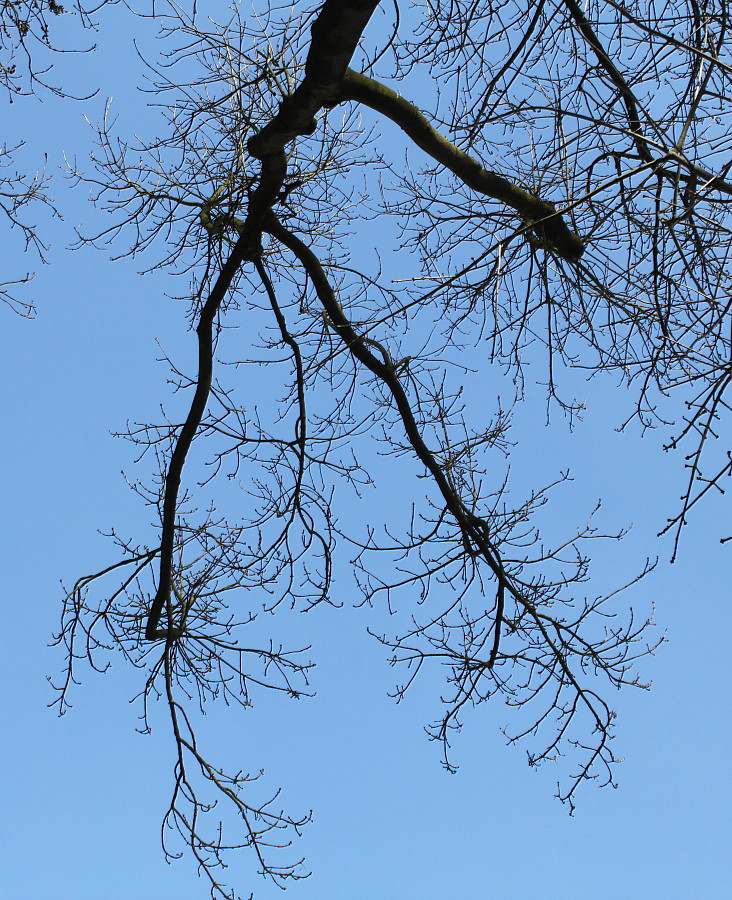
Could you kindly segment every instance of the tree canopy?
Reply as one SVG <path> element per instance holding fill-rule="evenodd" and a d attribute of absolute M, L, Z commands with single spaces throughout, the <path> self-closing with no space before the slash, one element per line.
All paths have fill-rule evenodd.
<path fill-rule="evenodd" d="M 440 716 L 426 728 L 449 760 L 450 740 L 467 708 L 502 699 L 513 709 L 507 739 L 526 745 L 530 765 L 567 758 L 557 796 L 571 807 L 583 782 L 614 783 L 612 690 L 646 683 L 637 661 L 657 646 L 648 608 L 634 615 L 624 594 L 653 564 L 597 592 L 588 584 L 592 545 L 605 536 L 592 518 L 579 528 L 561 516 L 561 490 L 568 473 L 524 489 L 531 466 L 511 438 L 512 411 L 541 388 L 547 414 L 574 421 L 583 407 L 572 395 L 575 371 L 613 376 L 627 387 L 628 422 L 664 429 L 667 447 L 685 454 L 687 477 L 679 509 L 667 511 L 676 554 L 690 512 L 712 492 L 721 491 L 732 460 L 717 438 L 732 374 L 728 199 L 732 194 L 726 5 L 718 4 L 555 0 L 388 5 L 370 0 L 327 0 L 321 4 L 256 4 L 252 11 L 234 7 L 220 23 L 203 10 L 153 9 L 167 50 L 147 62 L 162 126 L 157 138 L 119 136 L 111 116 L 96 127 L 97 151 L 69 171 L 108 215 L 103 229 L 79 240 L 143 259 L 147 270 L 164 270 L 185 302 L 199 361 L 193 373 L 169 364 L 186 413 L 130 426 L 127 435 L 151 474 L 130 482 L 152 514 L 147 534 L 112 533 L 113 557 L 67 591 L 59 635 L 69 663 L 57 697 L 61 711 L 83 666 L 102 669 L 118 654 L 140 669 L 143 710 L 161 699 L 174 737 L 173 786 L 162 835 L 179 834 L 210 881 L 212 896 L 235 897 L 222 875 L 229 850 L 250 848 L 260 872 L 282 886 L 308 873 L 292 844 L 309 817 L 289 814 L 279 796 L 261 797 L 254 775 L 227 771 L 206 754 L 197 709 L 215 700 L 247 706 L 268 689 L 301 697 L 308 689 L 308 649 L 281 643 L 275 615 L 261 644 L 261 612 L 343 602 L 344 588 L 333 580 L 334 565 L 352 569 L 360 601 L 394 610 L 398 631 L 375 625 L 373 634 L 402 673 L 397 697 L 432 666 L 445 673 Z M 415 474 L 398 499 L 377 493 L 386 464 Z M 2 32 L 23 49 L 20 5 L 5 5 Z M 235 810 L 239 826 L 222 831 L 216 801 Z M 17 177 L 24 203 L 42 181 Z M 4 210 L 15 222 L 16 199 L 8 186 Z"/>

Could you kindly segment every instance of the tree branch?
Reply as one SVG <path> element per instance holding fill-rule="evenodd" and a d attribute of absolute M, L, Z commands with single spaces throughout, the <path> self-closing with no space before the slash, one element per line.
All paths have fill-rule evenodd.
<path fill-rule="evenodd" d="M 242 263 L 257 259 L 261 252 L 262 224 L 283 184 L 287 168 L 284 146 L 297 136 L 312 133 L 315 127 L 314 116 L 334 93 L 340 83 L 363 31 L 379 0 L 326 0 L 311 29 L 312 40 L 306 63 L 304 79 L 293 95 L 283 100 L 275 118 L 248 142 L 249 153 L 262 161 L 260 181 L 250 200 L 247 216 L 238 239 L 201 311 L 197 328 L 198 348 L 198 372 L 195 392 L 186 421 L 176 441 L 166 476 L 163 506 L 159 580 L 158 588 L 148 616 L 145 634 L 146 640 L 167 639 L 174 629 L 171 621 L 165 630 L 157 627 L 170 596 L 178 495 L 183 467 L 192 442 L 200 425 L 210 395 L 213 363 L 214 319 Z"/>
<path fill-rule="evenodd" d="M 247 149 L 253 157 L 261 159 L 283 150 L 286 144 L 300 136 L 312 134 L 316 128 L 315 116 L 322 108 L 336 104 L 340 86 L 359 40 L 380 0 L 326 0 L 311 29 L 312 40 L 305 67 L 305 78 L 292 95 L 284 99 L 275 118 L 247 142 Z"/>
<path fill-rule="evenodd" d="M 355 101 L 363 104 L 389 118 L 405 132 L 417 146 L 448 169 L 473 190 L 504 203 L 515 211 L 543 243 L 548 243 L 559 256 L 570 262 L 576 262 L 583 255 L 585 247 L 581 238 L 569 228 L 553 203 L 526 191 L 504 177 L 482 167 L 478 160 L 463 151 L 436 130 L 418 108 L 387 86 L 349 68 L 345 74 L 338 102 Z"/>
<path fill-rule="evenodd" d="M 301 241 L 278 221 L 272 212 L 265 220 L 264 229 L 290 250 L 300 262 L 310 278 L 333 328 L 355 358 L 386 385 L 391 394 L 403 423 L 407 437 L 417 456 L 431 474 L 445 502 L 447 508 L 454 517 L 468 547 L 474 546 L 486 561 L 498 581 L 499 593 L 497 603 L 496 634 L 500 633 L 500 621 L 503 608 L 503 589 L 507 589 L 518 602 L 526 606 L 526 599 L 513 583 L 504 568 L 497 550 L 487 536 L 485 523 L 468 509 L 450 482 L 442 467 L 426 444 L 419 429 L 411 405 L 397 374 L 397 366 L 387 360 L 385 349 L 379 345 L 386 360 L 381 362 L 368 348 L 366 344 L 375 342 L 358 335 L 344 313 L 326 274 L 314 253 Z M 492 658 L 493 662 L 497 653 L 497 636 Z"/>

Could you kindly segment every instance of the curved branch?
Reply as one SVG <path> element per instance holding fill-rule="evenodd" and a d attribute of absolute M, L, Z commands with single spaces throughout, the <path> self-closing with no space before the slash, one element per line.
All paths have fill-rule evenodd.
<path fill-rule="evenodd" d="M 392 396 L 402 421 L 408 439 L 417 456 L 431 474 L 450 512 L 455 519 L 468 546 L 473 545 L 484 558 L 497 579 L 500 588 L 495 631 L 499 632 L 503 601 L 503 589 L 507 588 L 516 599 L 526 606 L 526 600 L 512 583 L 504 568 L 497 550 L 485 533 L 484 522 L 467 508 L 450 483 L 442 467 L 424 441 L 409 401 L 397 374 L 397 365 L 377 358 L 367 347 L 367 343 L 376 343 L 358 335 L 343 311 L 327 276 L 315 254 L 301 241 L 278 221 L 272 212 L 265 220 L 264 229 L 290 250 L 302 264 L 312 283 L 333 328 L 355 358 L 386 385 Z M 384 348 L 378 345 L 385 357 Z"/>
<path fill-rule="evenodd" d="M 607 709 L 606 704 L 592 691 L 583 687 L 569 665 L 562 643 L 563 622 L 540 612 L 505 569 L 498 549 L 490 539 L 487 523 L 467 508 L 432 452 L 427 446 L 421 434 L 408 398 L 397 375 L 397 366 L 387 361 L 382 362 L 367 347 L 368 340 L 358 335 L 342 309 L 328 278 L 319 260 L 309 247 L 282 225 L 272 213 L 266 217 L 264 229 L 293 253 L 303 266 L 323 306 L 331 325 L 353 356 L 386 385 L 391 394 L 400 416 L 408 439 L 416 455 L 431 474 L 461 532 L 467 551 L 482 556 L 496 578 L 498 585 L 494 623 L 493 644 L 489 661 L 476 663 L 479 667 L 492 670 L 498 656 L 506 592 L 528 613 L 550 652 L 554 665 L 560 669 L 567 684 L 571 685 L 603 737 L 599 748 L 593 751 L 592 761 L 600 754 L 607 738 L 607 723 L 592 701 L 597 698 L 601 708 Z M 550 626 L 558 633 L 556 641 L 549 632 Z M 571 790 L 565 799 L 571 799 Z"/>
<path fill-rule="evenodd" d="M 444 166 L 475 191 L 502 202 L 517 212 L 542 242 L 547 242 L 559 256 L 570 262 L 578 261 L 585 249 L 582 239 L 569 228 L 553 203 L 528 192 L 504 177 L 482 167 L 478 160 L 466 153 L 437 131 L 418 108 L 387 86 L 349 68 L 345 74 L 338 102 L 351 101 L 360 102 L 390 119 L 404 131 L 418 147 Z"/>
<path fill-rule="evenodd" d="M 276 117 L 248 141 L 247 148 L 251 155 L 261 159 L 282 150 L 286 144 L 300 136 L 312 134 L 316 128 L 315 116 L 324 107 L 334 105 L 342 81 L 362 33 L 380 0 L 326 0 L 311 29 L 312 40 L 305 67 L 305 77 L 292 95 L 283 99 Z"/>
<path fill-rule="evenodd" d="M 169 639 L 174 632 L 172 621 L 165 630 L 158 627 L 163 611 L 170 597 L 178 495 L 183 467 L 191 445 L 201 423 L 211 389 L 213 363 L 214 319 L 242 263 L 259 259 L 263 222 L 283 185 L 287 168 L 284 146 L 295 137 L 313 132 L 315 125 L 314 116 L 326 103 L 340 83 L 363 31 L 379 0 L 326 0 L 311 29 L 312 40 L 306 63 L 304 79 L 293 95 L 282 102 L 275 118 L 248 142 L 249 153 L 262 161 L 260 181 L 250 200 L 247 216 L 235 245 L 201 311 L 196 329 L 198 341 L 198 372 L 195 392 L 186 421 L 176 441 L 166 475 L 163 506 L 159 580 L 158 588 L 148 616 L 145 633 L 146 640 Z"/>

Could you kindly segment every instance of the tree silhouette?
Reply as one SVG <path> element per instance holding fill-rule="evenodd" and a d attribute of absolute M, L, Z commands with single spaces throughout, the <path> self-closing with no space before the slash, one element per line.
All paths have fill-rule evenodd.
<path fill-rule="evenodd" d="M 632 419 L 669 428 L 668 447 L 686 447 L 689 480 L 680 506 L 667 523 L 678 539 L 689 510 L 730 472 L 730 454 L 712 445 L 730 379 L 728 173 L 729 166 L 727 18 L 725 4 L 620 2 L 435 2 L 410 10 L 363 0 L 328 0 L 321 6 L 268 5 L 219 25 L 174 10 L 159 17 L 172 49 L 155 68 L 157 99 L 168 112 L 164 136 L 139 145 L 119 140 L 105 121 L 99 128 L 95 172 L 75 172 L 113 217 L 108 229 L 82 239 L 99 245 L 131 232 L 130 254 L 159 251 L 152 265 L 187 278 L 190 319 L 198 343 L 198 369 L 192 376 L 173 368 L 174 382 L 190 401 L 186 418 L 130 427 L 128 438 L 158 463 L 154 480 L 133 485 L 154 513 L 155 539 L 146 541 L 112 534 L 119 554 L 108 567 L 78 580 L 67 597 L 59 639 L 68 650 L 69 668 L 58 700 L 62 710 L 80 660 L 100 668 L 118 651 L 145 672 L 143 702 L 164 698 L 175 740 L 174 787 L 164 824 L 182 836 L 210 881 L 213 896 L 234 897 L 219 877 L 227 849 L 251 847 L 262 873 L 281 884 L 305 871 L 280 854 L 308 819 L 283 812 L 277 796 L 256 801 L 252 775 L 224 772 L 202 751 L 192 709 L 212 699 L 250 703 L 252 691 L 267 687 L 297 696 L 307 690 L 308 659 L 275 640 L 253 648 L 246 635 L 259 610 L 332 603 L 333 554 L 343 548 L 366 600 L 408 609 L 409 624 L 400 634 L 376 634 L 407 674 L 400 695 L 426 666 L 442 665 L 447 675 L 443 713 L 427 730 L 445 749 L 465 707 L 500 697 L 517 710 L 509 741 L 527 741 L 531 765 L 568 754 L 572 767 L 557 794 L 570 805 L 583 781 L 613 782 L 612 724 L 607 689 L 640 684 L 634 661 L 650 651 L 647 617 L 624 611 L 617 584 L 598 596 L 588 593 L 589 547 L 600 535 L 590 523 L 552 544 L 539 531 L 539 516 L 555 485 L 538 485 L 524 498 L 508 487 L 509 411 L 498 402 L 490 422 L 471 400 L 474 361 L 501 373 L 515 403 L 524 398 L 526 358 L 542 349 L 548 403 L 571 418 L 580 410 L 560 389 L 566 367 L 619 373 L 635 398 Z M 384 507 L 385 526 L 353 521 L 354 499 L 379 479 L 372 447 L 415 465 L 421 488 L 398 501 L 411 509 L 407 520 Z M 226 477 L 243 484 L 247 511 L 237 519 L 219 512 Z M 242 831 L 228 839 L 212 811 L 215 796 L 226 798 L 241 818 Z M 232 322 L 238 323 L 236 368 L 249 374 L 232 387 L 221 382 Z M 673 392 L 683 416 L 670 423 L 666 398 Z M 399 273 L 377 259 L 397 246 Z M 379 229 L 370 264 L 359 252 Z"/>

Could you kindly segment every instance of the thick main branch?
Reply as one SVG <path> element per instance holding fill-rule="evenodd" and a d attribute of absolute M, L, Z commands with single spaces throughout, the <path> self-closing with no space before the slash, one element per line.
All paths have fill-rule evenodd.
<path fill-rule="evenodd" d="M 355 101 L 363 104 L 387 117 L 400 127 L 417 146 L 463 181 L 469 187 L 477 192 L 503 203 L 515 210 L 541 241 L 549 244 L 558 255 L 571 262 L 578 261 L 585 249 L 582 239 L 569 228 L 554 204 L 529 192 L 502 176 L 481 166 L 480 162 L 459 148 L 435 129 L 419 109 L 387 86 L 349 68 L 345 73 L 338 101 Z"/>
<path fill-rule="evenodd" d="M 170 599 L 178 497 L 183 467 L 206 408 L 212 383 L 214 324 L 220 307 L 241 265 L 260 257 L 263 222 L 283 185 L 287 167 L 284 147 L 297 136 L 309 134 L 315 129 L 315 114 L 334 97 L 365 27 L 380 0 L 326 0 L 311 29 L 312 39 L 305 67 L 305 77 L 293 95 L 283 101 L 275 118 L 248 142 L 248 148 L 251 155 L 261 160 L 262 166 L 259 184 L 249 203 L 246 218 L 238 239 L 201 311 L 196 329 L 198 342 L 198 372 L 195 391 L 186 421 L 176 441 L 166 475 L 163 501 L 159 579 L 158 588 L 148 615 L 145 633 L 146 640 L 170 639 L 175 632 L 174 623 L 169 621 L 166 628 L 159 629 L 160 618 Z"/>
<path fill-rule="evenodd" d="M 315 116 L 324 107 L 333 105 L 337 98 L 340 86 L 362 33 L 380 0 L 327 0 L 311 28 L 312 40 L 305 67 L 305 78 L 292 95 L 283 99 L 276 117 L 248 141 L 247 149 L 252 156 L 262 159 L 271 154 L 282 151 L 286 144 L 300 136 L 312 134 L 316 128 Z"/>

